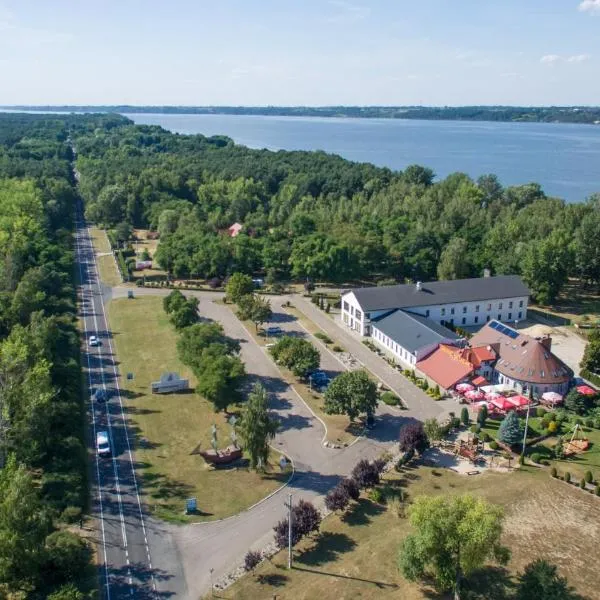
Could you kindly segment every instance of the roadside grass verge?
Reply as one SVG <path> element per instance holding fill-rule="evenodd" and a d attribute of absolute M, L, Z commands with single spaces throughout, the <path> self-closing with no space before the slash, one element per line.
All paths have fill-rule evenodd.
<path fill-rule="evenodd" d="M 121 283 L 121 278 L 114 260 L 108 239 L 105 231 L 96 227 L 90 227 L 90 234 L 94 249 L 97 255 L 96 260 L 98 267 L 98 273 L 101 280 L 105 285 L 113 287 Z"/>
<path fill-rule="evenodd" d="M 600 501 L 593 496 L 551 479 L 546 471 L 524 468 L 510 474 L 487 473 L 472 477 L 462 476 L 445 469 L 419 468 L 386 475 L 387 485 L 396 490 L 401 489 L 406 497 L 405 506 L 418 495 L 451 495 L 469 492 L 503 506 L 506 514 L 503 541 L 512 551 L 512 557 L 506 569 L 490 565 L 469 579 L 474 597 L 500 600 L 510 596 L 515 575 L 536 557 L 543 557 L 558 565 L 560 571 L 580 593 L 595 597 L 597 577 L 595 562 L 588 557 L 595 555 L 600 539 L 600 527 L 590 524 L 600 522 Z M 381 598 L 401 598 L 407 600 L 430 598 L 446 599 L 452 596 L 436 594 L 432 589 L 411 583 L 402 578 L 397 567 L 398 546 L 410 530 L 408 520 L 398 516 L 392 511 L 363 497 L 344 518 L 334 514 L 324 520 L 319 537 L 299 543 L 294 552 L 294 569 L 286 569 L 287 553 L 283 551 L 261 564 L 253 575 L 247 575 L 227 590 L 219 592 L 219 597 L 244 600 L 275 597 L 280 598 L 335 600 L 342 598 L 360 598 L 364 600 L 377 600 Z M 583 533 L 583 523 L 589 524 Z"/>
<path fill-rule="evenodd" d="M 280 472 L 278 464 L 280 455 L 274 451 L 266 474 L 260 475 L 243 466 L 211 470 L 201 456 L 195 453 L 198 449 L 210 447 L 211 427 L 215 423 L 220 447 L 229 446 L 231 429 L 223 413 L 214 413 L 211 404 L 193 392 L 163 395 L 150 394 L 150 384 L 167 371 L 174 371 L 189 379 L 192 387 L 195 383 L 192 373 L 177 358 L 176 345 L 177 335 L 163 310 L 161 297 L 143 297 L 134 299 L 115 299 L 108 304 L 108 315 L 114 335 L 125 408 L 135 440 L 136 464 L 142 479 L 142 494 L 152 513 L 165 520 L 186 522 L 218 519 L 238 513 L 263 498 L 287 480 L 289 474 Z M 199 514 L 187 517 L 183 515 L 185 500 L 190 497 L 197 497 Z M 229 413 L 239 413 L 240 406 L 232 406 Z M 124 375 L 130 371 L 135 379 L 127 380 Z"/>

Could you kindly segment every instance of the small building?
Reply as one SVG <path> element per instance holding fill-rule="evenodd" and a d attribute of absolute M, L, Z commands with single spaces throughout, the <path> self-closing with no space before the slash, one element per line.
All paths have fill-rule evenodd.
<path fill-rule="evenodd" d="M 227 229 L 228 236 L 232 237 L 236 237 L 241 231 L 243 227 L 243 225 L 237 222 L 233 224 Z"/>
<path fill-rule="evenodd" d="M 152 268 L 152 260 L 147 260 L 145 261 L 136 261 L 135 266 L 135 270 L 139 271 Z"/>
<path fill-rule="evenodd" d="M 159 394 L 176 392 L 189 389 L 189 380 L 183 379 L 175 372 L 167 372 L 162 375 L 159 381 L 151 383 L 151 392 Z"/>
<path fill-rule="evenodd" d="M 397 310 L 372 321 L 372 327 L 371 336 L 374 342 L 384 350 L 407 365 L 414 366 L 417 362 L 437 348 L 439 344 L 458 344 L 461 340 L 460 336 L 443 326 L 420 315 L 401 310 Z"/>
<path fill-rule="evenodd" d="M 529 290 L 518 276 L 504 275 L 500 276 L 410 284 L 391 286 L 360 288 L 343 293 L 341 299 L 341 318 L 343 324 L 363 336 L 371 336 L 372 326 L 377 319 L 400 309 L 426 318 L 440 325 L 465 326 L 481 325 L 493 320 L 508 322 L 526 320 L 529 295 Z"/>

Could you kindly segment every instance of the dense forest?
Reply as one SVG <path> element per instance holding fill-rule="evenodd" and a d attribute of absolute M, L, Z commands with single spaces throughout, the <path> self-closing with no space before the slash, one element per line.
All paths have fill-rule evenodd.
<path fill-rule="evenodd" d="M 574 205 L 545 195 L 538 183 L 504 188 L 494 175 L 484 175 L 476 181 L 459 172 L 435 183 L 433 171 L 413 164 L 402 172 L 351 162 L 327 153 L 254 150 L 235 144 L 228 138 L 172 134 L 157 126 L 135 126 L 123 120 L 121 125 L 77 137 L 76 141 L 82 193 L 86 200 L 89 219 L 124 232 L 132 227 L 158 229 L 161 239 L 156 258 L 175 277 L 223 277 L 235 271 L 265 274 L 269 281 L 310 280 L 343 283 L 362 281 L 383 282 L 480 276 L 486 267 L 496 274 L 522 274 L 541 303 L 553 302 L 569 276 L 580 277 L 584 284 L 600 283 L 600 194 Z M 229 237 L 223 231 L 237 221 L 244 226 L 240 235 Z"/>
<path fill-rule="evenodd" d="M 109 125 L 113 117 L 74 117 L 62 118 L 28 115 L 0 115 L 0 598 L 48 598 L 74 600 L 86 598 L 89 590 L 95 587 L 95 571 L 91 564 L 91 549 L 85 540 L 70 530 L 87 506 L 87 475 L 80 365 L 80 344 L 76 317 L 72 226 L 76 193 L 71 166 L 72 158 L 68 136 L 87 133 Z"/>
<path fill-rule="evenodd" d="M 239 106 L 133 106 L 129 105 L 107 106 L 69 106 L 18 106 L 4 107 L 9 109 L 71 112 L 137 113 L 186 114 L 258 115 L 267 116 L 379 118 L 438 120 L 494 121 L 515 122 L 554 122 L 591 124 L 600 122 L 600 107 L 580 106 L 534 107 L 500 106 L 470 106 L 448 107 L 406 106 L 328 106 L 318 107 L 296 106 L 259 106 L 255 107 Z"/>

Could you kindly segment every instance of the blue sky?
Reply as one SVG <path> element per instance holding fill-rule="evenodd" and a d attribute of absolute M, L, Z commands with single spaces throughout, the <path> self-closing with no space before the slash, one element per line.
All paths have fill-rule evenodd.
<path fill-rule="evenodd" d="M 446 105 L 477 104 L 600 104 L 600 0 L 211 0 L 0 0 L 0 104 L 232 104 L 236 105 L 411 104 Z"/>

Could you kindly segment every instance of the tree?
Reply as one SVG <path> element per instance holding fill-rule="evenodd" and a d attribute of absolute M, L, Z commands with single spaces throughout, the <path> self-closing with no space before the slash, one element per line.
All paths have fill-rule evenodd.
<path fill-rule="evenodd" d="M 401 545 L 398 560 L 401 573 L 410 581 L 421 580 L 431 575 L 438 590 L 443 591 L 453 590 L 455 599 L 460 598 L 461 581 L 492 558 L 504 564 L 508 559 L 508 550 L 500 545 L 502 530 L 503 513 L 502 509 L 482 499 L 467 495 L 454 497 L 438 496 L 431 497 L 425 496 L 417 497 L 409 510 L 409 520 L 415 532 L 406 537 Z"/>
<path fill-rule="evenodd" d="M 62 585 L 78 579 L 91 562 L 92 551 L 85 539 L 69 531 L 57 531 L 52 533 L 46 538 L 45 547 L 45 558 L 42 570 L 45 584 Z"/>
<path fill-rule="evenodd" d="M 172 290 L 168 295 L 163 298 L 163 308 L 166 313 L 170 314 L 182 307 L 185 303 L 186 299 L 184 295 L 178 290 Z"/>
<path fill-rule="evenodd" d="M 593 406 L 593 400 L 588 396 L 579 393 L 575 386 L 567 394 L 564 399 L 565 408 L 579 415 L 583 415 Z"/>
<path fill-rule="evenodd" d="M 516 600 L 575 600 L 575 596 L 568 584 L 567 579 L 562 577 L 558 574 L 557 567 L 544 559 L 538 558 L 526 566 L 524 572 L 519 576 L 516 596 Z"/>
<path fill-rule="evenodd" d="M 287 517 L 278 522 L 273 528 L 275 535 L 275 543 L 279 549 L 288 548 L 289 532 L 289 521 Z M 302 536 L 296 524 L 292 518 L 291 539 L 292 547 L 299 542 Z"/>
<path fill-rule="evenodd" d="M 363 459 L 356 464 L 351 473 L 351 477 L 360 489 L 371 488 L 378 484 L 380 480 L 380 475 L 379 470 L 375 464 Z"/>
<path fill-rule="evenodd" d="M 510 446 L 516 445 L 523 440 L 523 428 L 519 418 L 515 411 L 510 411 L 505 417 L 501 423 L 498 430 L 498 439 L 502 442 Z"/>
<path fill-rule="evenodd" d="M 600 211 L 596 208 L 583 217 L 575 236 L 575 260 L 580 277 L 586 282 L 597 284 L 600 282 L 600 240 L 598 234 L 600 230 Z"/>
<path fill-rule="evenodd" d="M 259 326 L 270 319 L 272 315 L 272 308 L 269 300 L 253 294 L 248 294 L 238 299 L 238 315 L 241 320 L 251 320 L 255 325 L 257 332 Z"/>
<path fill-rule="evenodd" d="M 430 443 L 438 441 L 443 438 L 443 431 L 439 423 L 436 418 L 432 418 L 426 420 L 423 425 L 424 430 L 427 437 Z"/>
<path fill-rule="evenodd" d="M 343 478 L 338 485 L 338 487 L 343 488 L 346 492 L 350 500 L 358 501 L 360 494 L 360 490 L 355 480 L 351 478 Z"/>
<path fill-rule="evenodd" d="M 244 567 L 247 572 L 251 571 L 255 569 L 260 563 L 262 559 L 261 553 L 259 551 L 255 551 L 249 550 L 245 556 L 244 563 Z"/>
<path fill-rule="evenodd" d="M 301 499 L 292 509 L 292 518 L 301 536 L 305 536 L 319 530 L 321 520 L 321 516 L 319 512 L 312 503 Z"/>
<path fill-rule="evenodd" d="M 74 584 L 67 584 L 47 596 L 47 600 L 86 600 L 87 596 L 82 592 L 76 588 Z"/>
<path fill-rule="evenodd" d="M 432 169 L 424 167 L 420 165 L 409 165 L 404 171 L 402 175 L 403 179 L 409 184 L 414 185 L 420 185 L 428 187 L 428 186 L 432 185 L 435 175 Z"/>
<path fill-rule="evenodd" d="M 365 413 L 368 419 L 372 418 L 378 403 L 378 395 L 376 385 L 363 370 L 345 372 L 336 377 L 329 385 L 324 395 L 324 410 L 329 414 L 346 414 L 352 423 L 361 413 Z"/>
<path fill-rule="evenodd" d="M 224 353 L 222 349 L 213 345 L 204 350 L 194 372 L 198 381 L 196 390 L 208 400 L 213 403 L 215 411 L 226 410 L 229 405 L 239 399 L 239 393 L 238 388 L 242 378 L 245 374 L 244 363 L 236 356 L 230 356 Z"/>
<path fill-rule="evenodd" d="M 437 273 L 440 280 L 463 279 L 469 276 L 471 268 L 468 261 L 469 253 L 468 244 L 465 239 L 457 237 L 453 237 L 442 251 L 437 269 Z"/>
<path fill-rule="evenodd" d="M 279 423 L 268 415 L 268 397 L 265 388 L 257 383 L 248 397 L 239 426 L 243 447 L 249 456 L 251 469 L 262 470 L 267 463 L 270 449 L 269 443 L 274 437 Z"/>
<path fill-rule="evenodd" d="M 158 221 L 158 226 L 157 228 L 161 238 L 163 238 L 175 232 L 178 226 L 180 214 L 178 211 L 171 209 L 164 209 L 160 214 Z"/>
<path fill-rule="evenodd" d="M 184 304 L 172 312 L 170 318 L 171 323 L 175 326 L 176 329 L 181 330 L 192 325 L 198 321 L 198 310 L 199 300 L 195 297 L 189 297 L 184 303 Z"/>
<path fill-rule="evenodd" d="M 485 424 L 488 417 L 488 411 L 487 406 L 486 404 L 482 404 L 479 411 L 477 415 L 477 422 L 481 427 L 481 428 L 485 427 Z"/>
<path fill-rule="evenodd" d="M 320 364 L 320 354 L 316 347 L 309 341 L 298 337 L 285 336 L 279 340 L 270 350 L 273 357 L 277 363 L 291 370 L 294 375 L 298 377 L 306 377 L 309 372 L 318 368 Z"/>
<path fill-rule="evenodd" d="M 130 224 L 126 222 L 121 222 L 116 226 L 114 231 L 117 242 L 122 246 L 131 239 L 132 233 L 133 235 L 133 230 Z"/>
<path fill-rule="evenodd" d="M 429 440 L 427 435 L 421 422 L 409 422 L 401 427 L 399 434 L 399 449 L 403 452 L 417 452 L 420 454 L 429 447 Z"/>
<path fill-rule="evenodd" d="M 197 368 L 202 359 L 202 354 L 205 349 L 215 346 L 219 347 L 222 354 L 232 355 L 240 353 L 240 343 L 236 340 L 225 335 L 223 328 L 219 323 L 213 322 L 207 323 L 197 323 L 183 329 L 177 342 L 177 348 L 179 359 L 185 364 L 193 369 Z"/>
<path fill-rule="evenodd" d="M 41 504 L 38 487 L 23 465 L 18 465 L 13 456 L 9 458 L 3 469 L 0 469 L 0 580 L 9 592 L 20 592 L 24 590 L 33 590 L 39 576 L 39 571 L 45 557 L 44 548 L 44 540 L 51 530 L 51 522 L 47 509 Z"/>
<path fill-rule="evenodd" d="M 325 498 L 325 505 L 328 510 L 332 511 L 343 511 L 348 505 L 350 500 L 347 489 L 344 487 L 338 485 L 329 491 Z"/>
<path fill-rule="evenodd" d="M 461 410 L 461 421 L 464 426 L 468 426 L 470 423 L 470 418 L 469 411 L 467 407 L 463 407 Z"/>
<path fill-rule="evenodd" d="M 226 293 L 229 300 L 237 304 L 242 297 L 253 294 L 254 290 L 254 284 L 251 277 L 247 274 L 239 273 L 233 273 L 226 284 Z"/>
<path fill-rule="evenodd" d="M 600 374 L 600 330 L 593 330 L 588 337 L 588 341 L 580 364 L 581 368 L 595 374 Z"/>

